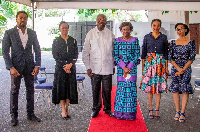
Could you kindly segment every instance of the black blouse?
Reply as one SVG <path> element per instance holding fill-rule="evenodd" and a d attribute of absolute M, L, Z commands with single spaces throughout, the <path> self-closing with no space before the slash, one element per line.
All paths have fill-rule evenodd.
<path fill-rule="evenodd" d="M 168 43 L 167 36 L 161 33 L 160 34 L 155 40 L 154 35 L 153 37 L 152 32 L 150 32 L 150 33 L 144 36 L 143 44 L 142 49 L 142 53 L 141 58 L 144 59 L 146 58 L 148 52 L 149 53 L 158 53 L 163 54 L 163 55 L 167 61 L 168 59 Z"/>
<path fill-rule="evenodd" d="M 63 65 L 71 63 L 75 64 L 78 57 L 78 51 L 77 42 L 73 37 L 69 36 L 69 39 L 68 37 L 67 42 L 62 38 L 61 37 L 60 35 L 59 37 L 54 40 L 52 46 L 52 53 L 55 60 L 57 64 L 59 63 Z"/>

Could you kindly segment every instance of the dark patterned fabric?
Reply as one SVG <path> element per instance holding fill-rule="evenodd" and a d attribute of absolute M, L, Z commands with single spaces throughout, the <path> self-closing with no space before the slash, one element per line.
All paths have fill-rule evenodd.
<path fill-rule="evenodd" d="M 114 56 L 115 62 L 117 66 L 117 88 L 114 106 L 114 114 L 117 119 L 132 120 L 136 119 L 137 109 L 137 89 L 136 85 L 137 71 L 137 65 L 138 59 L 140 55 L 140 50 L 138 38 L 134 37 L 127 41 L 123 40 L 121 37 L 116 39 L 114 47 Z M 132 70 L 130 73 L 131 76 L 130 79 L 125 79 L 123 76 L 124 72 L 123 68 L 124 66 Z"/>
<path fill-rule="evenodd" d="M 152 34 L 152 32 L 150 32 L 150 33 L 144 36 L 143 44 L 142 49 L 142 53 L 141 57 L 142 59 L 146 59 L 147 53 L 156 53 L 163 54 L 164 57 L 167 61 L 168 59 L 168 43 L 167 36 L 161 33 L 160 34 L 155 40 L 155 38 Z"/>
<path fill-rule="evenodd" d="M 170 61 L 175 61 L 175 62 L 179 67 L 183 68 L 188 61 L 189 60 L 193 62 L 195 60 L 196 52 L 195 42 L 194 41 L 190 41 L 187 45 L 177 45 L 175 44 L 175 40 L 172 40 L 170 45 L 169 58 Z M 172 92 L 179 92 L 180 94 L 183 93 L 187 93 L 191 94 L 193 93 L 193 89 L 191 83 L 190 84 L 191 78 L 191 73 L 192 71 L 191 66 L 188 68 L 186 70 L 181 76 L 175 76 L 175 74 L 178 70 L 173 66 L 172 65 L 171 71 L 172 83 L 170 84 L 169 91 Z"/>
<path fill-rule="evenodd" d="M 68 99 L 70 100 L 70 104 L 77 104 L 78 102 L 77 84 L 76 77 L 76 68 L 75 63 L 78 57 L 78 54 L 77 41 L 73 38 L 69 36 L 69 37 L 66 44 L 65 40 L 60 37 L 56 38 L 53 43 L 52 48 L 52 53 L 54 58 L 56 62 L 54 78 L 52 93 L 52 102 L 55 104 L 59 104 L 60 102 L 60 100 L 64 100 Z M 66 64 L 70 64 L 68 63 L 72 63 L 73 65 L 71 69 L 71 73 L 69 74 L 64 71 L 63 66 Z"/>

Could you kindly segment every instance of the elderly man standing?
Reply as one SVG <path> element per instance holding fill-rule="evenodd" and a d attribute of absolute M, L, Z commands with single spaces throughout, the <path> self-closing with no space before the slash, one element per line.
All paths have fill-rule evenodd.
<path fill-rule="evenodd" d="M 26 27 L 28 18 L 28 14 L 24 11 L 19 11 L 16 16 L 16 18 L 17 26 L 11 29 L 6 31 L 2 42 L 2 51 L 6 66 L 6 68 L 10 71 L 11 77 L 11 81 L 10 102 L 10 112 L 12 120 L 11 121 L 11 125 L 15 127 L 18 123 L 18 98 L 20 85 L 22 76 L 24 77 L 26 87 L 27 113 L 27 119 L 33 121 L 40 122 L 41 120 L 35 116 L 34 111 L 34 76 L 38 74 L 39 70 L 39 67 L 41 63 L 41 53 L 40 48 L 35 31 L 32 30 Z M 34 63 L 33 51 L 32 53 L 32 48 L 34 49 L 35 55 L 35 61 Z M 10 54 L 10 50 L 11 48 L 11 52 Z"/>
<path fill-rule="evenodd" d="M 89 31 L 86 37 L 83 50 L 83 61 L 86 67 L 88 76 L 91 77 L 92 90 L 93 94 L 93 112 L 91 116 L 95 117 L 98 115 L 101 108 L 101 93 L 102 93 L 103 101 L 104 108 L 102 109 L 106 112 L 105 113 L 112 117 L 114 116 L 114 115 L 111 110 L 111 100 L 112 80 L 112 73 L 113 75 L 115 69 L 114 68 L 113 49 L 114 42 L 115 38 L 112 32 L 104 26 L 107 24 L 107 19 L 105 15 L 101 14 L 99 14 L 96 19 L 97 26 Z M 101 82 L 102 84 L 102 92 L 101 91 Z"/>

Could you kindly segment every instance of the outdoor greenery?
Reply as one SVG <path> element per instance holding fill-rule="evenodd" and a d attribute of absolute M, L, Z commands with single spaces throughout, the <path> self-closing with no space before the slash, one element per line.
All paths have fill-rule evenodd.
<path fill-rule="evenodd" d="M 52 51 L 52 48 L 41 48 L 41 51 Z"/>
<path fill-rule="evenodd" d="M 23 10 L 27 12 L 29 19 L 32 19 L 32 9 L 30 7 L 16 3 L 3 0 L 1 0 L 0 3 L 0 43 L 3 38 L 3 36 L 6 29 L 7 31 L 7 27 L 8 21 L 12 21 L 15 20 L 15 17 L 18 11 Z"/>
<path fill-rule="evenodd" d="M 142 21 L 141 19 L 141 15 L 139 14 L 135 14 L 128 12 L 128 10 L 112 9 L 79 9 L 77 12 L 78 17 L 79 15 L 79 21 L 96 21 L 96 18 L 98 14 L 104 14 L 106 15 L 108 20 L 114 20 L 114 19 L 120 22 L 127 21 L 138 21 L 136 22 Z"/>
<path fill-rule="evenodd" d="M 37 10 L 36 11 L 37 17 L 61 17 L 65 16 L 67 12 L 66 11 L 66 10 L 52 9 L 39 9 Z"/>

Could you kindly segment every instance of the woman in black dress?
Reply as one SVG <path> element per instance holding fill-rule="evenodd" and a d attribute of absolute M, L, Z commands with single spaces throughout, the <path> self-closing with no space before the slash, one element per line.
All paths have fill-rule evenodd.
<path fill-rule="evenodd" d="M 76 68 L 75 64 L 78 57 L 78 53 L 77 42 L 75 39 L 70 36 L 68 36 L 69 26 L 66 22 L 62 21 L 59 25 L 59 29 L 61 33 L 61 36 L 60 36 L 54 40 L 52 47 L 52 53 L 54 58 L 56 62 L 54 78 L 52 94 L 52 101 L 55 105 L 60 103 L 62 108 L 62 118 L 66 120 L 70 117 L 68 109 L 69 103 L 72 104 L 78 104 L 77 82 L 76 79 Z"/>

